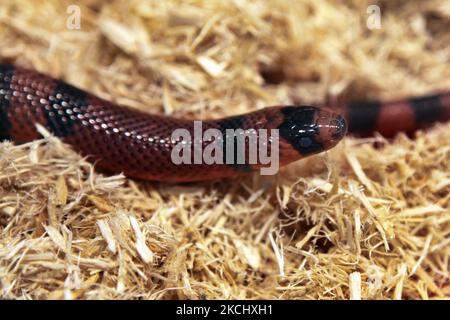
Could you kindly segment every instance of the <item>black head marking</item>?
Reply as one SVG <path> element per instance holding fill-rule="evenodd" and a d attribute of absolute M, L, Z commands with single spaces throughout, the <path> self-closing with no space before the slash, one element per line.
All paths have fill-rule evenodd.
<path fill-rule="evenodd" d="M 317 153 L 324 150 L 323 145 L 315 139 L 319 134 L 319 130 L 315 120 L 315 115 L 318 109 L 313 107 L 301 107 L 289 106 L 281 109 L 284 115 L 284 120 L 278 128 L 280 136 L 287 141 L 302 155 L 307 155 Z"/>

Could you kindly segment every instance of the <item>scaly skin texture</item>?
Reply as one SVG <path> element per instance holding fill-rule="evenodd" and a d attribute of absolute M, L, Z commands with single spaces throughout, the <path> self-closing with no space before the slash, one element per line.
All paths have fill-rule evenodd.
<path fill-rule="evenodd" d="M 100 168 L 115 172 L 122 172 L 131 177 L 140 179 L 179 182 L 198 181 L 237 176 L 261 168 L 261 163 L 252 164 L 174 164 L 171 157 L 173 147 L 179 143 L 181 139 L 172 139 L 172 133 L 177 129 L 186 129 L 194 138 L 194 121 L 163 116 L 152 115 L 111 103 L 63 82 L 37 72 L 6 64 L 0 64 L 0 137 L 21 143 L 40 138 L 35 124 L 41 125 L 95 163 Z M 292 106 L 272 107 L 247 114 L 202 122 L 202 133 L 211 128 L 218 129 L 222 134 L 222 141 L 226 139 L 226 129 L 279 129 L 279 163 L 283 165 L 307 156 L 327 150 L 337 144 L 346 134 L 346 122 L 340 115 L 329 110 L 312 107 Z M 247 163 L 249 158 L 248 142 L 243 152 Z M 198 140 L 199 144 L 204 148 L 211 142 Z M 270 147 L 272 142 L 270 138 L 264 141 Z M 227 157 L 223 148 L 223 160 Z"/>

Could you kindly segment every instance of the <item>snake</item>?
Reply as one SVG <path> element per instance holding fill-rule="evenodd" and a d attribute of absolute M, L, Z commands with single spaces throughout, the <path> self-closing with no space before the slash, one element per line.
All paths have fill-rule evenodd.
<path fill-rule="evenodd" d="M 240 177 L 268 165 L 259 160 L 250 164 L 250 139 L 241 150 L 236 147 L 226 148 L 227 141 L 237 141 L 240 135 L 254 131 L 262 143 L 255 150 L 262 150 L 264 145 L 268 151 L 276 139 L 279 166 L 283 166 L 298 160 L 334 148 L 348 133 L 365 135 L 378 132 L 385 136 L 392 136 L 401 131 L 410 132 L 450 118 L 450 92 L 442 92 L 426 96 L 387 102 L 354 102 L 331 108 L 324 106 L 288 105 L 268 107 L 247 113 L 218 119 L 206 119 L 201 121 L 201 133 L 196 137 L 196 124 L 199 120 L 177 118 L 172 116 L 146 113 L 137 109 L 115 104 L 65 82 L 39 72 L 12 64 L 0 63 L 0 140 L 10 140 L 16 143 L 23 143 L 42 138 L 39 125 L 94 163 L 96 167 L 107 172 L 122 173 L 133 179 L 169 182 L 190 182 Z M 211 163 L 200 162 L 176 163 L 173 159 L 174 149 L 183 142 L 189 147 L 194 145 L 203 150 L 215 139 L 205 139 L 205 134 L 210 128 L 221 134 L 215 138 L 220 149 L 215 150 L 218 159 L 224 160 Z M 179 129 L 195 138 L 187 141 L 172 134 Z M 260 132 L 276 132 L 277 136 L 264 134 Z M 245 161 L 237 161 L 239 153 Z M 267 155 L 275 156 L 271 150 Z M 188 157 L 193 158 L 196 150 Z"/>

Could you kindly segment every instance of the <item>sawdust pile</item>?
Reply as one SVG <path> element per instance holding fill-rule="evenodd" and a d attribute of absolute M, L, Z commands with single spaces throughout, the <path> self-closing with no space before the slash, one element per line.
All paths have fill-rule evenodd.
<path fill-rule="evenodd" d="M 421 299 L 450 297 L 450 124 L 419 133 L 414 141 L 400 134 L 395 140 L 348 138 L 329 153 L 290 165 L 274 177 L 251 176 L 244 179 L 182 185 L 137 182 L 118 176 L 105 176 L 53 136 L 18 147 L 7 142 L 0 144 L 0 297 L 11 299 L 219 299 L 292 299 Z M 3 0 L 0 4 L 0 61 L 11 61 L 64 79 L 112 101 L 151 112 L 203 118 L 236 114 L 274 104 L 296 102 L 317 103 L 345 99 L 402 97 L 450 88 L 450 7 L 448 1 L 378 1 L 382 12 L 381 29 L 369 30 L 367 25 L 369 1 L 189 1 Z M 76 14 L 82 12 L 78 30 Z"/>

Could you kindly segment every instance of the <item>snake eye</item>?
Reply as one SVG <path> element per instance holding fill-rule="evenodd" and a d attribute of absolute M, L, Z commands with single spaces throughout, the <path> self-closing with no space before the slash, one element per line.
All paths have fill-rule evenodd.
<path fill-rule="evenodd" d="M 299 143 L 298 143 L 301 148 L 306 148 L 310 147 L 313 143 L 312 139 L 309 137 L 302 137 L 299 139 Z"/>

